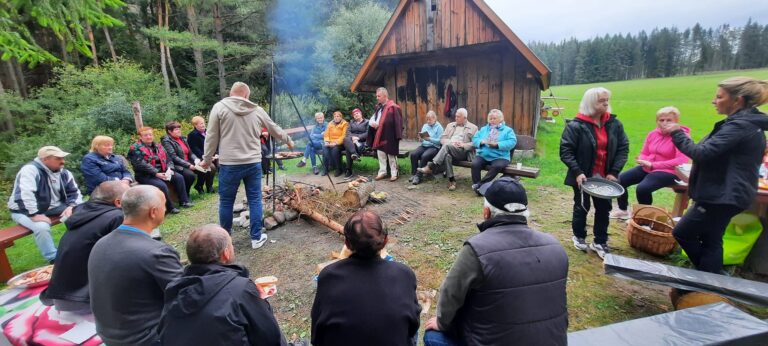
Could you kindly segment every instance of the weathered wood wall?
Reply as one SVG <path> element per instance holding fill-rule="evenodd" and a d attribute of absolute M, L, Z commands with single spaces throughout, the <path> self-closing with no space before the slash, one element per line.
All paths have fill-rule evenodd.
<path fill-rule="evenodd" d="M 532 68 L 522 56 L 510 47 L 489 52 L 479 52 L 472 55 L 444 55 L 412 60 L 397 60 L 385 66 L 385 85 L 391 96 L 402 107 L 407 138 L 415 138 L 425 121 L 426 114 L 430 109 L 436 112 L 440 123 L 444 126 L 455 119 L 446 117 L 444 110 L 446 99 L 446 90 L 450 84 L 458 98 L 458 108 L 467 108 L 469 121 L 479 126 L 486 124 L 487 113 L 495 107 L 503 112 L 506 123 L 514 129 L 516 133 L 534 136 L 540 97 L 538 83 L 530 72 Z"/>

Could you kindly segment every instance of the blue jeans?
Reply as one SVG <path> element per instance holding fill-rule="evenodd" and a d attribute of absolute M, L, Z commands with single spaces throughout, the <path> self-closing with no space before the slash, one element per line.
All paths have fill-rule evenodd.
<path fill-rule="evenodd" d="M 220 165 L 219 174 L 219 193 L 220 197 L 219 208 L 219 215 L 220 225 L 231 234 L 233 215 L 233 207 L 239 186 L 242 180 L 245 185 L 246 196 L 248 201 L 250 220 L 250 235 L 252 240 L 257 240 L 261 238 L 262 218 L 262 194 L 261 187 L 262 171 L 261 162 L 238 165 Z"/>
<path fill-rule="evenodd" d="M 13 221 L 22 226 L 25 227 L 33 232 L 36 244 L 42 256 L 48 261 L 54 260 L 57 254 L 57 250 L 51 235 L 51 225 L 44 222 L 34 222 L 26 215 L 18 213 L 11 213 L 11 217 Z"/>
<path fill-rule="evenodd" d="M 440 331 L 432 330 L 426 330 L 423 338 L 424 346 L 455 346 L 466 345 L 462 340 L 457 340 L 444 333 Z"/>
<path fill-rule="evenodd" d="M 309 157 L 311 162 L 312 167 L 316 167 L 316 154 L 321 155 L 323 154 L 323 141 L 315 141 L 313 142 L 308 142 L 304 154 L 304 158 Z"/>

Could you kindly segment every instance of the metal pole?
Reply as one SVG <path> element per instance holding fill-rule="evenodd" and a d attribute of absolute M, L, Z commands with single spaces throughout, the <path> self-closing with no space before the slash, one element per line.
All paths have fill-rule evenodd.
<path fill-rule="evenodd" d="M 272 173 L 272 201 L 273 199 L 272 208 L 273 216 L 276 210 L 276 200 L 275 196 L 276 182 L 276 159 L 275 155 L 276 151 L 276 142 L 270 133 L 268 138 L 270 142 L 269 144 L 271 147 L 271 153 L 267 153 L 272 156 L 270 172 Z M 271 71 L 270 112 L 274 116 L 276 116 L 275 108 L 274 107 L 275 103 L 274 101 L 275 91 L 274 56 L 273 56 L 271 60 Z M 269 182 L 269 174 L 267 177 L 267 185 Z"/>

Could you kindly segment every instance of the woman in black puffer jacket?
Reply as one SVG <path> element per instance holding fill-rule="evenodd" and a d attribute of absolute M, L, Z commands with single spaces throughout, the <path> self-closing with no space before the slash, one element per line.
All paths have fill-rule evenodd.
<path fill-rule="evenodd" d="M 674 144 L 680 151 L 691 158 L 693 162 L 689 183 L 689 195 L 695 201 L 674 229 L 673 234 L 692 262 L 698 270 L 716 273 L 721 273 L 723 261 L 722 237 L 730 219 L 750 206 L 757 192 L 758 172 L 766 145 L 766 138 L 763 131 L 768 130 L 768 117 L 755 108 L 768 102 L 768 81 L 761 81 L 746 77 L 735 77 L 720 82 L 713 103 L 719 114 L 727 115 L 726 119 L 716 123 L 712 132 L 697 144 L 687 136 L 678 124 L 667 124 L 662 130 L 671 134 Z"/>
<path fill-rule="evenodd" d="M 189 195 L 190 190 L 195 180 L 196 176 L 194 172 L 194 160 L 197 158 L 191 150 L 189 145 L 185 137 L 181 135 L 181 126 L 177 121 L 172 121 L 165 124 L 166 136 L 161 137 L 161 143 L 168 155 L 168 159 L 173 161 L 174 165 L 174 170 L 184 178 L 186 191 L 187 195 Z M 203 193 L 199 189 L 197 193 Z"/>

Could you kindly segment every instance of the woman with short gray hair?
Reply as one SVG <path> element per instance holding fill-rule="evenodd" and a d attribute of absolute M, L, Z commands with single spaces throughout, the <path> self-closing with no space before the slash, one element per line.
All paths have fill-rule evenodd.
<path fill-rule="evenodd" d="M 413 185 L 417 185 L 421 182 L 422 176 L 416 169 L 426 166 L 436 155 L 440 149 L 441 145 L 440 138 L 444 130 L 442 125 L 437 120 L 436 113 L 431 110 L 426 113 L 426 122 L 422 127 L 418 137 L 421 139 L 421 145 L 416 149 L 410 153 L 411 169 L 411 177 L 409 180 Z"/>

